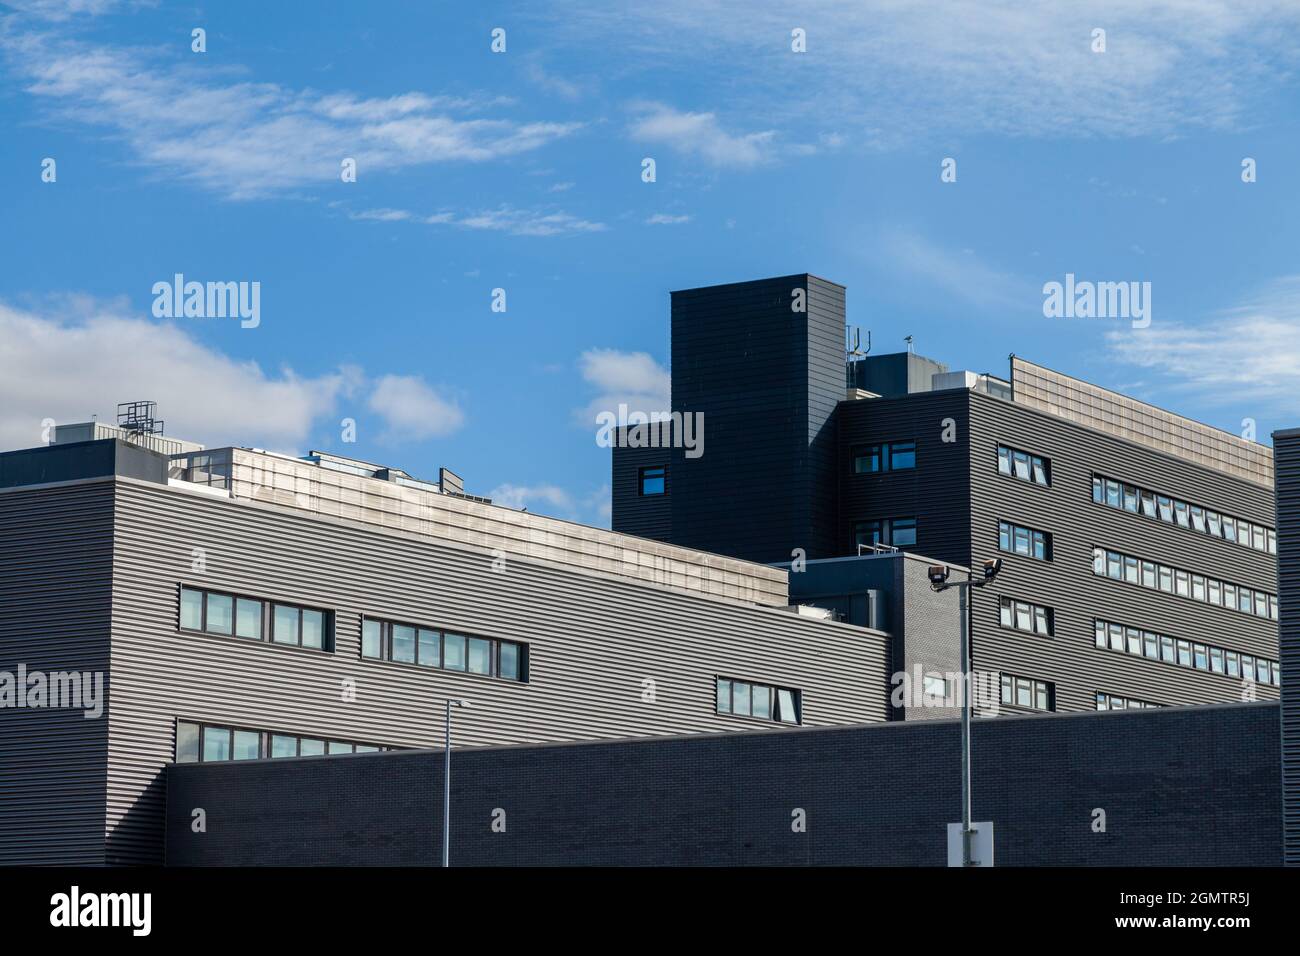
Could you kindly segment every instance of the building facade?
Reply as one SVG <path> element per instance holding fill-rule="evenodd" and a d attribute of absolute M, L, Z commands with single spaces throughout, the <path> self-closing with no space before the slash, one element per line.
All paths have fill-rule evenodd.
<path fill-rule="evenodd" d="M 720 552 L 773 562 L 857 554 L 861 549 L 896 548 L 967 568 L 1001 557 L 1004 568 L 993 585 L 974 592 L 971 627 L 974 667 L 1001 673 L 1011 710 L 1068 711 L 1276 699 L 1281 681 L 1277 644 L 1277 543 L 1270 449 L 1014 357 L 1007 378 L 961 371 L 911 353 L 857 357 L 840 353 L 839 376 L 808 377 L 801 360 L 789 363 L 791 400 L 834 413 L 821 419 L 820 435 L 834 435 L 833 507 L 816 492 L 817 508 L 789 509 L 780 494 L 762 499 L 762 489 L 786 486 L 761 461 L 735 468 L 727 456 L 709 457 L 732 429 L 735 441 L 770 447 L 769 456 L 805 460 L 802 442 L 789 439 L 786 423 L 801 412 L 755 409 L 744 419 L 708 418 L 709 449 L 695 461 L 673 451 L 665 480 L 646 491 L 641 449 L 615 447 L 613 528 L 632 528 L 676 542 L 684 533 L 676 521 L 653 525 L 641 515 L 690 513 L 690 538 Z M 746 357 L 695 339 L 673 353 L 673 412 L 694 411 L 677 389 L 679 353 L 689 355 L 690 398 L 706 407 L 708 387 L 724 392 Z M 804 317 L 780 313 L 796 340 L 829 340 L 844 333 L 841 315 Z M 767 535 L 761 546 L 733 546 L 732 519 L 711 518 L 738 506 Z M 751 283 L 769 296 L 773 323 L 787 278 Z M 692 319 L 676 305 L 687 293 L 674 293 L 673 342 Z M 742 284 L 725 286 L 717 301 L 746 302 Z M 757 363 L 774 391 L 783 372 L 774 363 Z M 753 310 L 737 305 L 731 321 L 745 327 Z M 792 594 L 808 592 L 792 572 Z M 709 329 L 727 320 L 710 312 Z M 719 371 L 706 388 L 711 361 Z M 712 301 L 704 289 L 688 297 Z"/>

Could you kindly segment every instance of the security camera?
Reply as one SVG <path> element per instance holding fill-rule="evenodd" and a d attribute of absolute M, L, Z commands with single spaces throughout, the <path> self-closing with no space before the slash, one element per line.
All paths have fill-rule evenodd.
<path fill-rule="evenodd" d="M 939 588 L 945 585 L 948 580 L 950 573 L 950 569 L 944 565 L 931 565 L 928 569 L 928 577 L 932 587 Z"/>
<path fill-rule="evenodd" d="M 1002 570 L 1003 562 L 1001 558 L 984 560 L 983 567 L 984 578 L 986 582 L 992 581 Z"/>

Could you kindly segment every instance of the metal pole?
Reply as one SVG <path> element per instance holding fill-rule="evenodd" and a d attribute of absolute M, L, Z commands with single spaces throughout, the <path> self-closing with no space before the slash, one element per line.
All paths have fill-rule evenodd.
<path fill-rule="evenodd" d="M 451 712 L 452 705 L 450 699 L 446 701 L 445 714 L 444 780 L 442 866 L 445 868 L 449 867 L 450 802 Z"/>
<path fill-rule="evenodd" d="M 973 676 L 970 671 L 968 604 L 967 593 L 972 584 L 968 582 L 958 583 L 960 623 L 960 670 L 963 676 L 964 688 L 961 715 L 962 749 L 961 757 L 962 769 L 962 821 L 963 867 L 972 866 L 971 842 L 972 838 L 971 817 L 971 705 Z"/>

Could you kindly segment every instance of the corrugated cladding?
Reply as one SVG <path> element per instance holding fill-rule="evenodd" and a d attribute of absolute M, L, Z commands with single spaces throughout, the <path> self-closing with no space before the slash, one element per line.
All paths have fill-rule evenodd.
<path fill-rule="evenodd" d="M 1287 866 L 1300 866 L 1300 431 L 1274 433 L 1276 506 L 1278 518 L 1278 563 L 1280 614 L 1280 651 L 1282 664 L 1281 737 L 1284 861 Z"/>
<path fill-rule="evenodd" d="M 442 702 L 451 695 L 471 700 L 473 708 L 456 713 L 457 740 L 472 745 L 717 732 L 754 727 L 752 719 L 715 715 L 715 676 L 728 676 L 800 688 L 806 726 L 884 720 L 886 703 L 876 691 L 886 681 L 886 636 L 877 632 L 799 617 L 784 611 L 707 599 L 512 558 L 503 573 L 492 571 L 492 556 L 405 534 L 133 482 L 119 482 L 114 563 L 113 695 L 108 770 L 109 862 L 157 862 L 162 809 L 161 769 L 173 756 L 173 722 L 181 718 L 405 747 L 437 746 L 442 736 Z M 330 653 L 178 631 L 178 589 L 183 584 L 334 609 L 338 649 Z M 360 617 L 364 614 L 530 644 L 527 684 L 360 659 Z M 196 548 L 202 550 L 206 570 L 192 569 Z M 348 680 L 355 681 L 355 701 L 344 700 Z"/>
<path fill-rule="evenodd" d="M 107 696 L 112 582 L 113 487 L 109 480 L 71 485 L 0 492 L 0 669 L 16 678 L 20 663 L 30 672 L 99 673 Z M 79 709 L 0 707 L 0 865 L 30 864 L 103 865 L 108 716 L 87 719 Z"/>

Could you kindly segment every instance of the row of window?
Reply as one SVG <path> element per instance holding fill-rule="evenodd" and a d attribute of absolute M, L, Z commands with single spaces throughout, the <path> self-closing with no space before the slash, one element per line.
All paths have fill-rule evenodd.
<path fill-rule="evenodd" d="M 322 610 L 237 596 L 228 593 L 182 588 L 180 598 L 180 625 L 182 629 L 324 650 L 333 650 L 332 614 Z"/>
<path fill-rule="evenodd" d="M 1051 608 L 1005 597 L 1000 597 L 1000 622 L 1003 627 L 1049 636 L 1053 634 L 1053 613 Z"/>
<path fill-rule="evenodd" d="M 1055 710 L 1054 689 L 1053 683 L 1003 673 L 1001 677 L 1001 704 L 1045 711 Z"/>
<path fill-rule="evenodd" d="M 916 441 L 900 441 L 865 445 L 857 445 L 852 448 L 853 473 L 858 474 L 866 474 L 915 469 L 916 465 Z"/>
<path fill-rule="evenodd" d="M 362 621 L 362 656 L 518 681 L 527 681 L 527 648 L 525 644 L 460 634 L 365 617 Z M 180 593 L 180 629 L 334 651 L 333 612 L 182 586 Z"/>
<path fill-rule="evenodd" d="M 1095 620 L 1095 645 L 1099 647 L 1191 668 L 1222 674 L 1233 678 L 1244 677 L 1262 684 L 1280 685 L 1280 668 L 1278 662 L 1198 642 L 1183 640 L 1102 620 Z"/>
<path fill-rule="evenodd" d="M 1241 586 L 1100 548 L 1094 548 L 1094 574 L 1238 611 L 1246 614 L 1278 620 L 1278 603 L 1275 595 Z"/>
<path fill-rule="evenodd" d="M 886 545 L 896 547 L 915 546 L 917 541 L 917 523 L 914 517 L 902 517 L 898 518 L 874 519 L 854 523 L 854 545 L 861 546 Z"/>
<path fill-rule="evenodd" d="M 999 548 L 1004 551 L 1022 555 L 1045 561 L 1051 560 L 1051 537 L 1048 533 L 1032 529 L 1005 521 L 999 521 Z"/>
<path fill-rule="evenodd" d="M 1007 446 L 998 445 L 998 471 L 1003 474 L 1044 486 L 1050 485 L 1050 466 L 1048 460 L 1040 456 L 1014 449 Z"/>
<path fill-rule="evenodd" d="M 1094 475 L 1092 479 L 1092 499 L 1097 503 L 1172 524 L 1275 555 L 1277 546 L 1276 531 L 1271 528 L 1216 512 L 1207 508 L 1163 495 L 1106 477 Z"/>
<path fill-rule="evenodd" d="M 798 690 L 724 678 L 718 678 L 716 682 L 717 713 L 746 716 L 786 723 L 796 724 L 800 723 L 801 694 Z"/>
<path fill-rule="evenodd" d="M 379 751 L 387 749 L 376 745 L 308 737 L 232 727 L 182 721 L 177 724 L 176 761 L 180 763 L 211 762 L 304 756 L 320 756 Z"/>
<path fill-rule="evenodd" d="M 1096 696 L 1096 710 L 1100 711 L 1111 710 L 1143 709 L 1155 709 L 1163 707 L 1164 705 L 1098 692 Z"/>
<path fill-rule="evenodd" d="M 482 675 L 516 681 L 526 681 L 526 647 L 516 642 L 484 638 L 365 617 L 362 623 L 362 653 L 363 657 Z"/>

